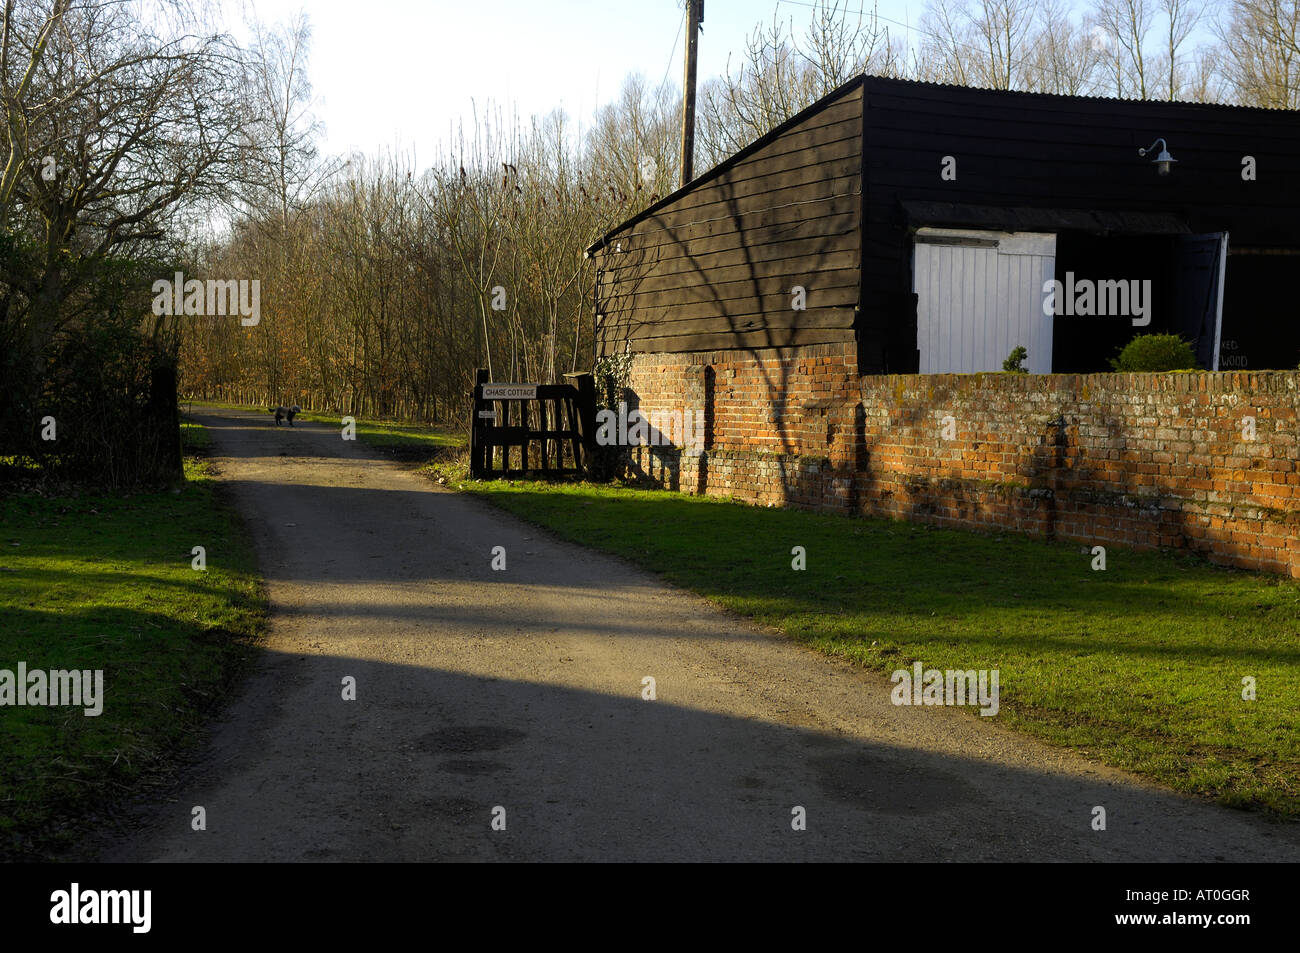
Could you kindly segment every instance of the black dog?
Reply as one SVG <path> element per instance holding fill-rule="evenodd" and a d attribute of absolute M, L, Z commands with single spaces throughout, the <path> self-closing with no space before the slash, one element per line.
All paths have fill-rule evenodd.
<path fill-rule="evenodd" d="M 283 419 L 287 418 L 290 426 L 293 426 L 294 416 L 302 410 L 297 404 L 289 407 L 280 406 L 274 409 L 275 422 L 278 427 Z"/>

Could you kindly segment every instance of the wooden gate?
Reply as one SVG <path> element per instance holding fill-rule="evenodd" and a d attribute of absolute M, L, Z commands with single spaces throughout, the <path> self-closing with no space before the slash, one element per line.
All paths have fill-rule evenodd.
<path fill-rule="evenodd" d="M 500 476 L 582 476 L 588 472 L 594 440 L 595 422 L 595 388 L 592 374 L 565 374 L 572 382 L 561 384 L 489 383 L 486 369 L 478 369 L 475 378 L 470 440 L 470 471 L 473 478 L 490 479 Z M 511 466 L 517 450 L 518 466 Z"/>

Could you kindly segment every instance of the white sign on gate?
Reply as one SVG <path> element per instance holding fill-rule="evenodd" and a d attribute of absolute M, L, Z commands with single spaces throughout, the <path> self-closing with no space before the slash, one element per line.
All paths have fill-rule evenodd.
<path fill-rule="evenodd" d="M 536 399 L 538 384 L 531 384 L 511 383 L 507 384 L 482 384 L 482 400 L 507 400 Z"/>

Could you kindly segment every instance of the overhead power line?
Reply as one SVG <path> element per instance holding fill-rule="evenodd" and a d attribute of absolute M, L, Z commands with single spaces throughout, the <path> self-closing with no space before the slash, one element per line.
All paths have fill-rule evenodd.
<path fill-rule="evenodd" d="M 674 60 L 677 46 L 681 38 L 686 20 L 688 7 L 684 7 L 681 20 L 679 27 L 663 78 L 656 91 L 656 95 L 661 93 L 666 82 Z"/>

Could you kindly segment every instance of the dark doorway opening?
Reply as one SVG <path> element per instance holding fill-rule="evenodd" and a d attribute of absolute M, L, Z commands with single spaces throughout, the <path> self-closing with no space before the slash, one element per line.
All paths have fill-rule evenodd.
<path fill-rule="evenodd" d="M 1059 373 L 1110 372 L 1110 362 L 1131 339 L 1142 334 L 1177 333 L 1191 343 L 1200 367 L 1212 370 L 1218 331 L 1220 235 L 1099 235 L 1063 232 L 1057 238 L 1056 275 L 1066 296 L 1091 313 L 1056 313 L 1053 325 L 1053 371 Z"/>
<path fill-rule="evenodd" d="M 1241 249 L 1239 254 L 1230 252 L 1227 260 L 1220 354 L 1220 370 L 1294 370 L 1300 362 L 1300 308 L 1291 292 L 1300 264 L 1300 254 L 1255 253 L 1250 249 Z"/>
<path fill-rule="evenodd" d="M 1133 313 L 1135 302 L 1129 301 L 1129 313 L 1097 314 L 1102 306 L 1094 304 L 1092 315 L 1070 314 L 1065 306 L 1056 314 L 1053 324 L 1053 371 L 1059 373 L 1087 373 L 1112 370 L 1108 362 L 1138 333 L 1151 333 L 1173 329 L 1172 286 L 1172 267 L 1175 245 L 1174 236 L 1102 236 L 1074 233 L 1060 233 L 1057 241 L 1056 276 L 1068 297 L 1070 287 L 1081 288 L 1088 282 L 1099 288 L 1102 282 L 1136 282 L 1142 297 L 1141 304 L 1149 313 L 1142 317 Z"/>

